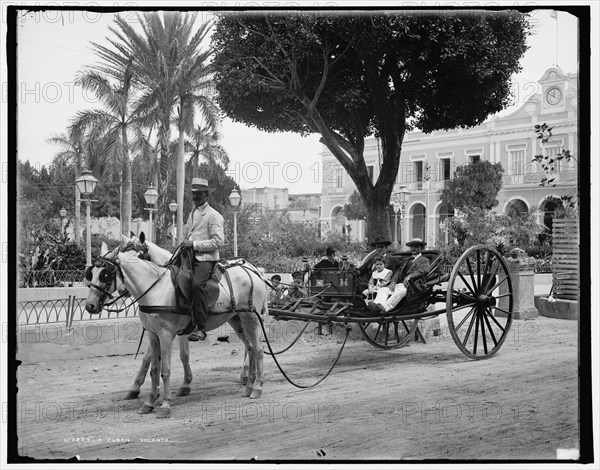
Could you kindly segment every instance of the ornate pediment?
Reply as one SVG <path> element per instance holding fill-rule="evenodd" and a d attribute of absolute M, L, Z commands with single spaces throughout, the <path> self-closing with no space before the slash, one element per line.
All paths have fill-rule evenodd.
<path fill-rule="evenodd" d="M 558 67 L 552 67 L 548 69 L 538 81 L 542 85 L 560 82 L 564 81 L 568 78 L 566 74 Z"/>

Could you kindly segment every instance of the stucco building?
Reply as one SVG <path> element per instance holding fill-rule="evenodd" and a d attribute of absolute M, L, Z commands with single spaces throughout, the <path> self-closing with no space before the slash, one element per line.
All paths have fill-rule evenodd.
<path fill-rule="evenodd" d="M 523 210 L 538 210 L 538 222 L 551 226 L 552 213 L 560 202 L 560 198 L 577 187 L 577 161 L 556 163 L 556 187 L 539 185 L 543 175 L 540 164 L 532 161 L 536 154 L 555 155 L 568 148 L 577 159 L 578 137 L 578 109 L 577 74 L 564 74 L 559 67 L 551 67 L 538 80 L 537 92 L 533 93 L 519 109 L 503 117 L 493 116 L 480 125 L 469 129 L 457 129 L 426 134 L 422 132 L 407 133 L 403 143 L 400 166 L 392 198 L 405 186 L 409 192 L 403 222 L 401 217 L 392 218 L 392 237 L 397 232 L 400 243 L 412 237 L 420 237 L 427 240 L 430 247 L 445 236 L 443 220 L 454 215 L 453 210 L 440 202 L 439 193 L 446 181 L 453 178 L 455 167 L 479 160 L 487 160 L 493 163 L 500 162 L 504 169 L 503 187 L 498 196 L 499 204 L 495 209 L 497 213 L 506 213 L 510 206 Z M 345 231 L 349 226 L 351 238 L 362 240 L 365 236 L 365 221 L 350 221 L 345 219 L 343 207 L 356 187 L 349 176 L 329 151 L 325 147 L 322 154 L 323 170 L 321 225 L 323 234 L 328 230 Z M 364 158 L 373 181 L 379 177 L 381 155 L 377 139 L 368 139 L 365 144 Z M 553 139 L 546 144 L 535 138 L 534 125 L 546 123 L 553 128 Z"/>

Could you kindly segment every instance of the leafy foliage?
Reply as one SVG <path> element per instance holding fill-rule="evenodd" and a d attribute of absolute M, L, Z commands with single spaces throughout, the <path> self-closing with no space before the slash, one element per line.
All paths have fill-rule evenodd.
<path fill-rule="evenodd" d="M 543 143 L 551 142 L 560 147 L 560 154 L 553 156 L 538 154 L 531 160 L 540 164 L 545 175 L 541 180 L 539 185 L 544 186 L 549 185 L 556 188 L 556 172 L 560 162 L 564 161 L 568 163 L 572 161 L 578 163 L 574 155 L 568 150 L 563 147 L 560 143 L 553 139 L 552 127 L 550 127 L 545 123 L 539 125 L 535 125 L 536 138 Z M 575 193 L 578 191 L 578 187 L 565 196 L 561 196 L 562 206 L 555 215 L 560 218 L 578 217 L 578 197 Z"/>
<path fill-rule="evenodd" d="M 349 197 L 349 202 L 344 207 L 345 214 L 348 220 L 361 220 L 367 218 L 367 210 L 361 198 L 359 193 L 355 190 Z"/>
<path fill-rule="evenodd" d="M 491 113 L 504 109 L 510 102 L 510 76 L 520 70 L 519 60 L 525 51 L 529 26 L 525 15 L 512 11 L 460 14 L 382 13 L 339 15 L 299 12 L 283 16 L 277 13 L 222 14 L 212 37 L 216 84 L 221 108 L 234 120 L 270 132 L 290 131 L 302 134 L 319 133 L 323 142 L 350 176 L 367 207 L 367 229 L 369 236 L 389 233 L 388 203 L 397 176 L 402 143 L 406 131 L 416 127 L 426 132 L 478 125 Z M 383 161 L 380 175 L 375 185 L 371 182 L 364 160 L 364 138 L 373 134 L 381 139 Z"/>
<path fill-rule="evenodd" d="M 287 212 L 270 212 L 254 213 L 251 209 L 243 208 L 238 214 L 237 218 L 238 230 L 238 256 L 245 258 L 257 265 L 265 268 L 267 272 L 291 272 L 296 268 L 302 257 L 308 257 L 312 265 L 323 257 L 328 246 L 332 246 L 337 250 L 339 255 L 346 254 L 354 261 L 362 259 L 364 252 L 364 246 L 359 243 L 349 241 L 347 237 L 337 234 L 328 234 L 322 239 L 318 229 L 318 222 L 292 222 Z M 222 258 L 233 258 L 233 212 L 225 214 L 226 222 L 225 226 L 226 244 L 221 253 Z M 259 225 L 254 224 L 256 217 L 260 217 Z"/>
<path fill-rule="evenodd" d="M 500 215 L 479 207 L 464 208 L 460 213 L 446 221 L 449 232 L 456 241 L 455 250 L 458 255 L 468 248 L 478 244 L 486 244 L 494 246 L 502 253 L 507 253 L 515 248 L 540 256 L 546 255 L 550 249 L 544 226 L 537 223 L 535 213 Z"/>
<path fill-rule="evenodd" d="M 466 165 L 458 166 L 456 170 L 454 179 L 448 180 L 440 193 L 440 200 L 459 210 L 475 207 L 483 209 L 491 209 L 498 204 L 497 196 L 502 186 L 502 177 L 504 170 L 501 163 L 492 163 L 488 161 L 477 161 Z"/>

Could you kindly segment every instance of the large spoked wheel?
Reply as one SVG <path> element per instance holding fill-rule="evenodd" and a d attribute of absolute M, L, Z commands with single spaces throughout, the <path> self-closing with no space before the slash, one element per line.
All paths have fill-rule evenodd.
<path fill-rule="evenodd" d="M 448 326 L 454 342 L 464 354 L 475 360 L 486 359 L 496 354 L 506 339 L 513 319 L 513 289 L 508 269 L 504 259 L 496 249 L 483 245 L 478 245 L 470 248 L 463 253 L 454 266 L 448 284 L 446 303 Z"/>
<path fill-rule="evenodd" d="M 385 322 L 363 322 L 358 324 L 361 332 L 366 341 L 377 348 L 384 349 L 394 349 L 404 346 L 414 338 L 419 324 L 419 319 L 412 319 L 408 320 L 400 320 Z"/>

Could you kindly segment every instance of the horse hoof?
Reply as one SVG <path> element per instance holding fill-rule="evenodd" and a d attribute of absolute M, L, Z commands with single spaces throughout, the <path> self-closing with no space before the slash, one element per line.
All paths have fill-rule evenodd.
<path fill-rule="evenodd" d="M 190 395 L 191 391 L 190 387 L 180 387 L 178 391 L 176 396 L 179 397 L 187 396 Z"/>
<path fill-rule="evenodd" d="M 256 399 L 260 398 L 262 394 L 262 390 L 260 389 L 253 389 L 253 390 L 250 396 L 251 399 Z"/>
<path fill-rule="evenodd" d="M 249 397 L 252 393 L 253 390 L 252 387 L 250 387 L 246 386 L 242 394 L 242 397 Z"/>
<path fill-rule="evenodd" d="M 144 404 L 138 409 L 138 413 L 141 414 L 148 414 L 153 412 L 154 408 L 154 407 L 151 406 L 146 404 Z"/>
<path fill-rule="evenodd" d="M 164 408 L 160 407 L 162 408 L 158 408 L 156 412 L 156 417 L 159 418 L 169 418 L 171 413 L 171 409 L 169 408 Z"/>
<path fill-rule="evenodd" d="M 137 391 L 130 390 L 127 394 L 124 399 L 126 400 L 130 400 L 135 399 L 139 397 L 139 391 Z"/>

